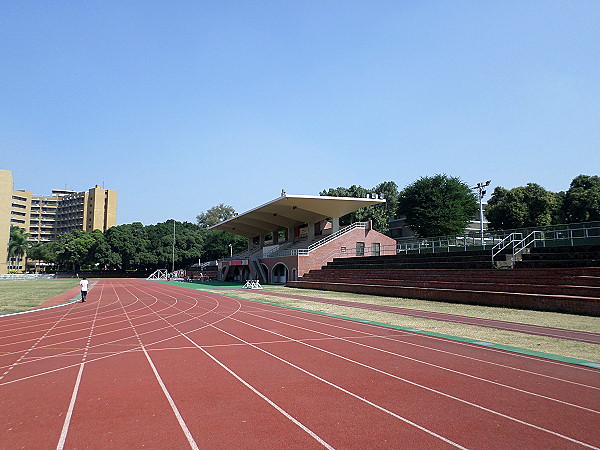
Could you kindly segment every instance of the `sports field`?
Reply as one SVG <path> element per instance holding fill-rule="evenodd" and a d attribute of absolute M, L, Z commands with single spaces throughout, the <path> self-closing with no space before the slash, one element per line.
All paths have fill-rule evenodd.
<path fill-rule="evenodd" d="M 79 280 L 73 279 L 67 280 L 4 280 L 0 281 L 0 314 L 23 311 L 37 307 L 46 301 L 61 294 L 74 287 L 78 286 Z"/>
<path fill-rule="evenodd" d="M 159 448 L 313 448 L 444 447 L 473 448 L 599 448 L 600 432 L 597 426 L 600 411 L 600 370 L 590 366 L 492 347 L 483 342 L 453 339 L 403 326 L 385 326 L 384 320 L 347 320 L 337 313 L 319 314 L 298 309 L 299 303 L 323 308 L 340 308 L 362 314 L 387 314 L 401 320 L 444 321 L 406 316 L 397 312 L 369 310 L 363 305 L 376 305 L 380 299 L 359 298 L 357 307 L 335 304 L 334 293 L 275 290 L 256 291 L 208 290 L 201 286 L 181 286 L 138 280 L 99 280 L 90 291 L 87 303 L 73 302 L 60 307 L 0 318 L 0 407 L 3 413 L 0 440 L 6 448 L 144 447 Z M 555 340 L 596 339 L 592 321 L 573 334 Z M 525 335 L 553 327 L 527 323 Z M 269 302 L 246 299 L 255 295 L 269 297 Z M 294 309 L 275 302 L 297 302 Z M 405 310 L 418 305 L 404 303 Z"/>

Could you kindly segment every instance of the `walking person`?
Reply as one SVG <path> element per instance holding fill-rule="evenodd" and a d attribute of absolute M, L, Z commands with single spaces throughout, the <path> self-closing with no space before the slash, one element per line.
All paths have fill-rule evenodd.
<path fill-rule="evenodd" d="M 88 281 L 85 277 L 80 281 L 81 289 L 81 302 L 85 302 L 88 290 Z"/>

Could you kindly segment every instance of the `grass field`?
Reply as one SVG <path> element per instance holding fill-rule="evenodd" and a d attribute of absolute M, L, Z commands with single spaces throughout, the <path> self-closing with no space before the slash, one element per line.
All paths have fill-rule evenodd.
<path fill-rule="evenodd" d="M 24 311 L 40 305 L 46 301 L 78 285 L 78 280 L 4 280 L 0 282 L 0 314 Z"/>

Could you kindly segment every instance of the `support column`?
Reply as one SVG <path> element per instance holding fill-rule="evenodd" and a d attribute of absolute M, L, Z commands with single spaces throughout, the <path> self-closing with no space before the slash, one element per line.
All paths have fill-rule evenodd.
<path fill-rule="evenodd" d="M 308 226 L 308 238 L 310 242 L 314 241 L 315 237 L 315 224 L 313 223 L 309 223 Z"/>
<path fill-rule="evenodd" d="M 332 233 L 336 233 L 340 228 L 339 221 L 339 217 L 334 217 L 336 218 L 332 218 Z"/>
<path fill-rule="evenodd" d="M 287 229 L 287 242 L 289 242 L 293 241 L 294 237 L 294 227 L 290 227 L 288 228 Z"/>

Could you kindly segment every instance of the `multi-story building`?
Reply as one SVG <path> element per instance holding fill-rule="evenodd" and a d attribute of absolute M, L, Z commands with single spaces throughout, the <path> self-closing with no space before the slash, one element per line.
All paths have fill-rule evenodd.
<path fill-rule="evenodd" d="M 51 195 L 34 195 L 31 191 L 14 189 L 12 171 L 0 169 L 0 274 L 12 269 L 23 270 L 22 264 L 20 267 L 13 266 L 15 262 L 8 259 L 8 244 L 11 225 L 18 226 L 24 229 L 30 241 L 37 242 L 47 242 L 57 239 L 61 234 L 76 230 L 82 230 L 87 232 L 98 229 L 103 231 L 116 224 L 117 198 L 117 191 L 105 189 L 98 185 L 94 188 L 84 192 L 65 190 L 52 190 Z"/>

